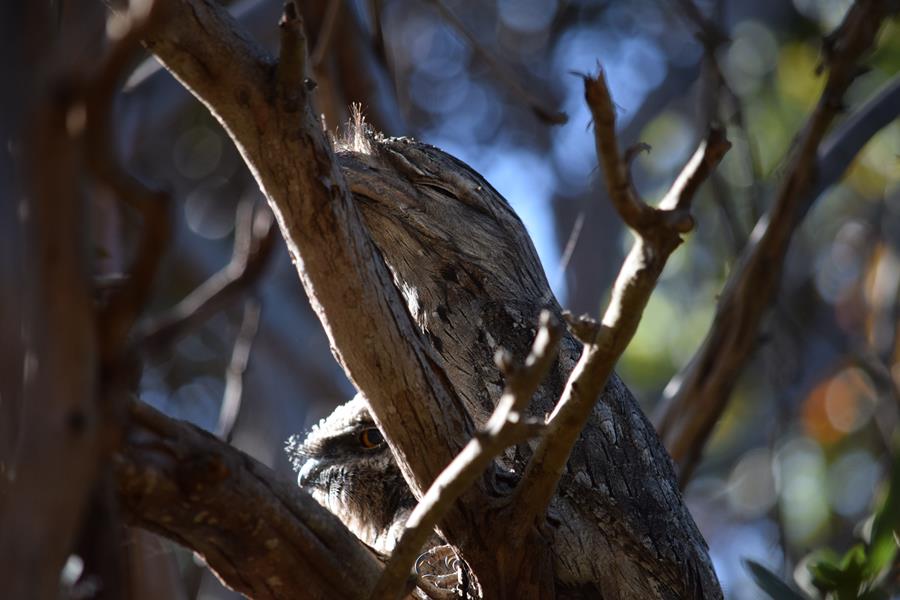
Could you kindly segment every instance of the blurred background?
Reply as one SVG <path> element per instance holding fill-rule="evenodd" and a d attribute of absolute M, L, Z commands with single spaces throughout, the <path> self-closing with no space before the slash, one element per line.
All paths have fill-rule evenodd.
<path fill-rule="evenodd" d="M 714 53 L 728 88 L 715 90 L 701 43 L 680 2 L 569 0 L 336 0 L 303 3 L 319 109 L 332 131 L 343 125 L 351 102 L 359 102 L 369 122 L 388 135 L 409 135 L 437 146 L 467 162 L 503 194 L 526 223 L 560 304 L 576 313 L 599 313 L 631 239 L 605 199 L 579 75 L 603 67 L 618 110 L 620 144 L 648 143 L 653 149 L 634 160 L 635 184 L 648 200 L 659 198 L 696 146 L 711 119 L 726 125 L 733 148 L 694 203 L 697 228 L 673 257 L 618 370 L 651 416 L 670 379 L 688 362 L 709 328 L 719 292 L 755 224 L 769 206 L 794 137 L 817 100 L 825 79 L 816 75 L 822 37 L 838 25 L 851 2 L 840 0 L 718 0 L 696 4 L 730 39 Z M 900 313 L 900 124 L 896 121 L 871 140 L 842 181 L 819 197 L 792 244 L 780 293 L 761 333 L 758 347 L 686 493 L 690 507 L 710 545 L 715 567 L 729 599 L 761 597 L 742 560 L 750 558 L 789 578 L 804 574 L 803 561 L 811 550 L 829 547 L 841 553 L 853 544 L 886 484 L 898 411 L 897 318 Z M 231 441 L 292 479 L 282 446 L 289 435 L 304 431 L 354 392 L 335 363 L 280 240 L 266 272 L 253 288 L 146 366 L 141 387 L 145 401 L 210 430 L 217 429 L 229 370 L 244 382 Z M 237 206 L 262 199 L 233 145 L 207 111 L 150 58 L 135 70 L 117 104 L 119 145 L 130 166 L 144 177 L 172 185 L 178 202 L 176 233 L 157 283 L 150 314 L 172 306 L 230 260 Z M 900 34 L 896 20 L 883 30 L 868 72 L 853 85 L 846 100 L 851 110 L 896 76 L 900 62 Z M 137 226 L 99 199 L 95 211 L 96 257 L 107 273 L 121 268 L 130 249 L 128 232 Z M 273 0 L 244 0 L 230 4 L 234 14 L 257 39 L 274 51 L 281 5 Z M 233 597 L 185 553 L 166 544 L 161 551 L 177 557 L 186 575 L 186 598 Z M 251 349 L 246 365 L 233 354 L 243 324 L 242 347 Z"/>

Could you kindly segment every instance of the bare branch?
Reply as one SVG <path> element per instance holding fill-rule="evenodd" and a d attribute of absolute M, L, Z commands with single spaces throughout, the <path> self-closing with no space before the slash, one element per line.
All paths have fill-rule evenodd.
<path fill-rule="evenodd" d="M 547 310 L 541 313 L 540 327 L 529 354 L 521 368 L 513 368 L 508 372 L 504 391 L 488 422 L 439 475 L 419 502 L 407 521 L 405 528 L 377 585 L 371 595 L 372 600 L 395 600 L 403 591 L 412 565 L 430 535 L 457 498 L 463 494 L 488 467 L 494 459 L 508 447 L 521 443 L 538 434 L 544 424 L 525 416 L 529 402 L 556 358 L 556 349 L 562 334 L 561 326 Z"/>
<path fill-rule="evenodd" d="M 770 214 L 758 223 L 751 242 L 723 291 L 712 327 L 701 348 L 685 370 L 669 383 L 658 419 L 659 430 L 671 454 L 681 468 L 681 486 L 689 481 L 712 429 L 724 410 L 740 372 L 755 347 L 760 322 L 776 293 L 785 257 L 793 232 L 822 188 L 819 182 L 829 179 L 833 181 L 841 174 L 833 168 L 828 172 L 819 170 L 819 147 L 828 128 L 841 109 L 843 94 L 859 73 L 857 62 L 871 46 L 886 14 L 886 4 L 880 0 L 861 0 L 853 5 L 832 38 L 833 51 L 827 57 L 830 71 L 822 96 L 800 136 L 784 180 L 778 191 Z M 882 117 L 891 110 L 881 106 Z"/>
<path fill-rule="evenodd" d="M 570 453 L 618 359 L 635 333 L 644 309 L 669 256 L 681 242 L 680 233 L 691 226 L 690 203 L 700 184 L 713 170 L 730 146 L 721 131 L 713 130 L 684 168 L 658 208 L 647 207 L 634 193 L 627 181 L 623 161 L 610 134 L 615 126 L 609 92 L 601 73 L 597 78 L 585 78 L 585 96 L 595 118 L 598 155 L 603 165 L 611 197 L 622 218 L 636 230 L 637 239 L 616 280 L 609 305 L 599 327 L 583 317 L 577 324 L 586 340 L 582 355 L 571 374 L 561 397 L 549 419 L 546 432 L 541 438 L 523 477 L 516 489 L 511 522 L 519 540 L 525 527 L 530 527 L 542 516 L 554 494 Z"/>
<path fill-rule="evenodd" d="M 566 113 L 549 108 L 546 102 L 542 101 L 524 87 L 510 71 L 509 67 L 505 66 L 488 51 L 468 29 L 465 25 L 450 9 L 442 0 L 429 0 L 449 25 L 467 40 L 474 51 L 488 66 L 500 80 L 509 88 L 511 92 L 530 108 L 537 117 L 544 122 L 553 125 L 560 125 L 569 121 Z"/>
<path fill-rule="evenodd" d="M 331 42 L 333 35 L 335 31 L 339 13 L 343 4 L 343 0 L 334 0 L 328 4 L 318 35 L 315 46 L 310 56 L 311 67 L 315 71 L 320 67 Z"/>
<path fill-rule="evenodd" d="M 114 461 L 119 499 L 131 523 L 157 533 L 195 550 L 226 585 L 252 598 L 281 599 L 297 598 L 298 590 L 311 599 L 366 598 L 381 569 L 374 555 L 332 515 L 298 487 L 282 481 L 257 461 L 196 427 L 170 418 L 138 401 L 130 405 L 131 421 L 124 444 Z"/>
<path fill-rule="evenodd" d="M 28 201 L 22 205 L 21 218 L 28 238 L 27 255 L 33 275 L 24 283 L 27 302 L 23 327 L 26 353 L 22 383 L 23 406 L 17 434 L 16 454 L 3 467 L 0 494 L 0 574 L 6 596 L 20 598 L 50 598 L 59 594 L 59 573 L 81 527 L 90 495 L 107 464 L 110 439 L 115 439 L 115 411 L 101 409 L 98 397 L 101 370 L 107 347 L 97 338 L 98 324 L 89 287 L 85 217 L 89 211 L 79 185 L 81 162 L 96 148 L 99 158 L 111 154 L 104 138 L 94 147 L 79 144 L 96 123 L 102 133 L 109 126 L 104 117 L 97 120 L 97 109 L 110 105 L 114 89 L 137 45 L 137 32 L 148 30 L 153 4 L 149 3 L 145 14 L 128 13 L 128 21 L 101 56 L 101 64 L 86 86 L 67 75 L 59 76 L 48 84 L 28 126 L 24 157 Z M 142 282 L 157 256 L 144 245 L 145 260 L 135 270 Z M 137 282 L 128 285 L 130 303 Z M 47 52 L 48 63 L 59 57 Z M 88 10 L 86 21 L 95 15 Z"/>
<path fill-rule="evenodd" d="M 104 56 L 97 74 L 88 85 L 83 109 L 85 114 L 84 135 L 87 165 L 94 177 L 122 201 L 136 208 L 143 215 L 143 230 L 135 258 L 123 285 L 114 291 L 101 312 L 101 351 L 105 362 L 116 360 L 145 304 L 162 255 L 170 235 L 169 194 L 147 186 L 126 170 L 115 153 L 111 124 L 113 101 L 116 89 L 141 49 L 140 40 L 159 24 L 160 11 L 158 2 L 149 2 L 141 6 L 143 13 L 128 12 L 111 14 L 109 28 L 113 33 L 115 42 Z"/>
<path fill-rule="evenodd" d="M 232 258 L 227 265 L 195 289 L 167 312 L 140 326 L 131 347 L 138 351 L 157 353 L 167 348 L 177 339 L 196 328 L 214 314 L 241 296 L 256 283 L 265 271 L 278 239 L 277 229 L 273 225 L 273 217 L 269 210 L 258 210 L 255 215 L 252 202 L 243 202 L 238 207 L 235 220 L 235 237 Z"/>
<path fill-rule="evenodd" d="M 245 302 L 243 316 L 238 334 L 233 347 L 232 356 L 226 372 L 225 386 L 216 433 L 222 439 L 230 443 L 232 436 L 241 408 L 244 383 L 244 375 L 249 363 L 250 354 L 254 339 L 258 330 L 260 314 L 260 305 L 258 299 L 252 298 Z"/>
<path fill-rule="evenodd" d="M 306 39 L 303 26 L 303 22 L 298 12 L 295 0 L 287 0 L 284 4 L 284 12 L 278 26 L 281 32 L 279 61 L 276 69 L 277 79 L 277 86 L 285 109 L 289 112 L 297 112 L 300 108 L 300 102 L 306 100 L 306 95 L 300 90 L 306 75 Z"/>
<path fill-rule="evenodd" d="M 728 37 L 716 23 L 705 16 L 703 14 L 692 0 L 674 0 L 674 4 L 678 6 L 682 15 L 697 28 L 697 36 L 706 49 L 708 53 L 712 53 L 717 48 L 728 41 Z"/>
<path fill-rule="evenodd" d="M 163 63 L 199 97 L 226 127 L 269 201 L 312 305 L 323 324 L 336 357 L 358 389 L 363 393 L 414 494 L 420 497 L 445 466 L 451 462 L 475 431 L 471 418 L 445 377 L 438 371 L 432 348 L 424 343 L 381 256 L 375 250 L 318 119 L 309 102 L 310 86 L 285 85 L 299 70 L 275 66 L 276 82 L 270 76 L 274 66 L 242 33 L 220 5 L 196 0 L 164 0 L 170 19 L 147 42 Z M 456 503 L 442 524 L 449 536 L 462 541 L 470 534 L 471 516 L 486 502 L 487 492 L 479 481 L 467 495 Z M 465 558 L 476 571 L 490 562 L 489 552 L 473 543 Z M 287 10 L 282 28 L 283 36 L 297 36 L 300 54 L 305 52 L 296 29 L 300 26 Z M 292 56 L 293 41 L 281 44 L 284 57 Z M 306 60 L 288 59 L 302 66 Z"/>

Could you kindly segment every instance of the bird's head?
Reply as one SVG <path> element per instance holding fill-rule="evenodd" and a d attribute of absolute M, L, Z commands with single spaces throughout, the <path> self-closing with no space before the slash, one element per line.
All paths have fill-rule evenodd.
<path fill-rule="evenodd" d="M 359 396 L 338 407 L 310 431 L 304 439 L 296 435 L 289 439 L 286 448 L 298 477 L 298 484 L 312 495 L 320 504 L 338 517 L 354 534 L 371 547 L 386 554 L 393 548 L 401 528 L 416 503 L 381 433 L 375 424 L 364 399 Z"/>

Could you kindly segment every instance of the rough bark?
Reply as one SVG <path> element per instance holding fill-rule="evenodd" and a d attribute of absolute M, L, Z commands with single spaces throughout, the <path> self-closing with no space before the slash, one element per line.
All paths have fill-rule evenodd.
<path fill-rule="evenodd" d="M 253 599 L 287 599 L 300 597 L 316 599 L 366 598 L 381 569 L 374 555 L 345 529 L 338 520 L 292 483 L 279 481 L 270 470 L 253 459 L 194 426 L 171 419 L 140 403 L 133 403 L 124 448 L 114 459 L 119 499 L 132 524 L 155 532 L 198 552 L 218 576 L 231 587 Z M 353 577 L 346 576 L 346 567 L 352 566 Z"/>

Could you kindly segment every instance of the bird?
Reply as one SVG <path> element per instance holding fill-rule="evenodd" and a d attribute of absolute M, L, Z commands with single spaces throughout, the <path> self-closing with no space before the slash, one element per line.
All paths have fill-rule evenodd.
<path fill-rule="evenodd" d="M 285 448 L 292 466 L 296 472 L 298 485 L 312 495 L 317 502 L 340 519 L 354 535 L 373 550 L 379 559 L 386 561 L 402 535 L 404 526 L 416 502 L 382 434 L 375 424 L 363 395 L 358 395 L 338 407 L 311 429 L 305 437 L 293 435 L 288 438 Z M 477 599 L 482 597 L 478 583 L 468 567 L 436 532 L 425 543 L 415 565 L 417 588 L 407 597 L 411 599 Z"/>
<path fill-rule="evenodd" d="M 500 349 L 508 352 L 514 363 L 522 363 L 529 352 L 541 311 L 547 310 L 562 321 L 562 309 L 553 294 L 526 228 L 507 201 L 477 171 L 436 147 L 407 138 L 387 138 L 371 132 L 358 114 L 346 136 L 335 144 L 335 155 L 379 257 L 385 262 L 426 347 L 431 366 L 442 371 L 477 427 L 486 422 L 503 390 L 504 379 L 493 359 Z M 633 395 L 617 375 L 612 374 L 573 450 L 543 524 L 549 537 L 558 589 L 572 598 L 687 598 L 721 600 L 722 594 L 703 539 L 678 489 L 673 463 Z M 380 553 L 389 554 L 416 502 L 370 412 L 364 396 L 358 395 L 326 418 L 303 439 L 288 445 L 302 486 L 364 542 Z M 551 412 L 583 349 L 573 333 L 565 333 L 559 344 L 557 358 L 531 401 L 529 415 L 538 418 Z M 510 448 L 497 459 L 497 473 L 521 474 L 532 455 L 531 442 Z"/>
<path fill-rule="evenodd" d="M 382 556 L 389 556 L 398 540 L 404 525 L 416 502 L 383 436 L 377 427 L 362 396 L 358 395 L 349 401 L 339 406 L 327 417 L 323 419 L 304 437 L 293 435 L 288 439 L 286 450 L 297 477 L 298 485 L 310 493 L 316 501 L 339 518 L 355 536 Z"/>

